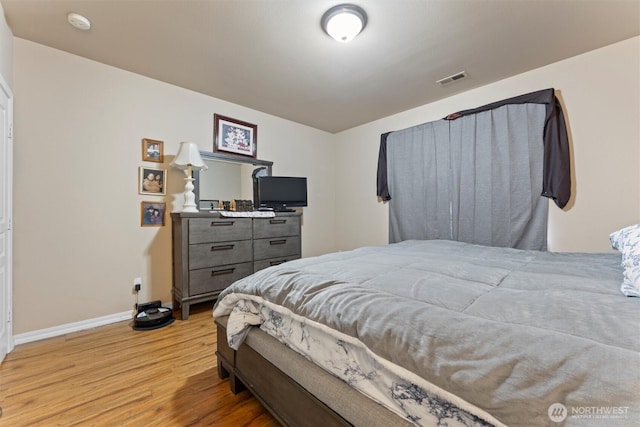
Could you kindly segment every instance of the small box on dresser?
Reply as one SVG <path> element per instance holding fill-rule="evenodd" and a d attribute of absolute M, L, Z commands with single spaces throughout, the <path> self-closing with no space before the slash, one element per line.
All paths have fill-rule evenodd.
<path fill-rule="evenodd" d="M 214 212 L 184 213 L 176 212 L 171 214 L 172 228 L 173 285 L 172 290 L 174 311 L 180 306 L 183 320 L 188 319 L 190 304 L 213 300 L 230 284 L 261 269 L 301 257 L 301 230 L 300 213 L 279 213 L 273 218 L 253 218 L 223 217 L 220 213 Z"/>

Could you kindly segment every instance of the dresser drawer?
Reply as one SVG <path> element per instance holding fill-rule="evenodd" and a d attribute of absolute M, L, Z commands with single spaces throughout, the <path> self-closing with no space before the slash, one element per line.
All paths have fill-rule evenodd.
<path fill-rule="evenodd" d="M 252 261 L 252 240 L 244 240 L 242 241 L 221 242 L 215 243 L 208 243 L 189 245 L 189 270 L 211 267 L 211 266 L 233 264 Z"/>
<path fill-rule="evenodd" d="M 297 255 L 293 255 L 286 257 L 282 257 L 260 260 L 253 262 L 254 269 L 254 273 L 262 269 L 281 264 L 288 261 L 289 261 L 301 258 Z"/>
<path fill-rule="evenodd" d="M 297 255 L 300 253 L 300 236 L 290 236 L 288 237 L 276 237 L 269 239 L 258 239 L 254 240 L 254 261 L 273 258 Z"/>
<path fill-rule="evenodd" d="M 253 224 L 253 238 L 255 239 L 276 237 L 283 236 L 296 236 L 300 234 L 300 216 L 286 216 L 288 217 L 258 218 L 254 219 Z"/>
<path fill-rule="evenodd" d="M 252 237 L 252 222 L 250 218 L 193 218 L 189 220 L 189 244 L 194 244 L 212 242 L 220 242 L 238 240 L 250 240 Z"/>
<path fill-rule="evenodd" d="M 189 295 L 192 296 L 222 290 L 237 280 L 252 274 L 253 270 L 251 261 L 246 263 L 234 264 L 223 266 L 193 270 L 189 272 Z"/>

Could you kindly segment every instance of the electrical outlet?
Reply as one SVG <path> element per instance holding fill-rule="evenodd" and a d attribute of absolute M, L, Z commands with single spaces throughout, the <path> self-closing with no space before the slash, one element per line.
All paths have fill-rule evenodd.
<path fill-rule="evenodd" d="M 142 282 L 142 278 L 140 277 L 138 277 L 134 279 L 134 290 L 135 288 L 138 292 L 141 288 Z"/>

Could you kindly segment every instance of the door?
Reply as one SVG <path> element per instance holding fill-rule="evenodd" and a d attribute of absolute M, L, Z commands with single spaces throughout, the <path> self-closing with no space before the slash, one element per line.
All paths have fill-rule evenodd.
<path fill-rule="evenodd" d="M 12 177 L 13 157 L 12 136 L 13 96 L 4 79 L 0 75 L 0 363 L 13 346 L 12 323 Z"/>

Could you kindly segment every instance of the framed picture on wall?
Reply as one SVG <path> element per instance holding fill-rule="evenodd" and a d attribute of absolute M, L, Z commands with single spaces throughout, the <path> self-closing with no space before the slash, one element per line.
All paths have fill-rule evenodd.
<path fill-rule="evenodd" d="M 142 201 L 141 204 L 141 226 L 159 227 L 165 225 L 165 219 L 166 203 L 162 202 Z"/>
<path fill-rule="evenodd" d="M 139 167 L 139 194 L 156 195 L 166 195 L 166 180 L 167 176 L 166 169 L 160 169 L 144 167 Z"/>
<path fill-rule="evenodd" d="M 145 161 L 162 163 L 164 159 L 163 158 L 163 141 L 161 141 L 144 138 L 142 141 L 142 160 Z"/>
<path fill-rule="evenodd" d="M 231 153 L 256 158 L 257 154 L 257 125 L 234 119 L 224 116 L 218 114 L 214 114 L 214 151 Z"/>

